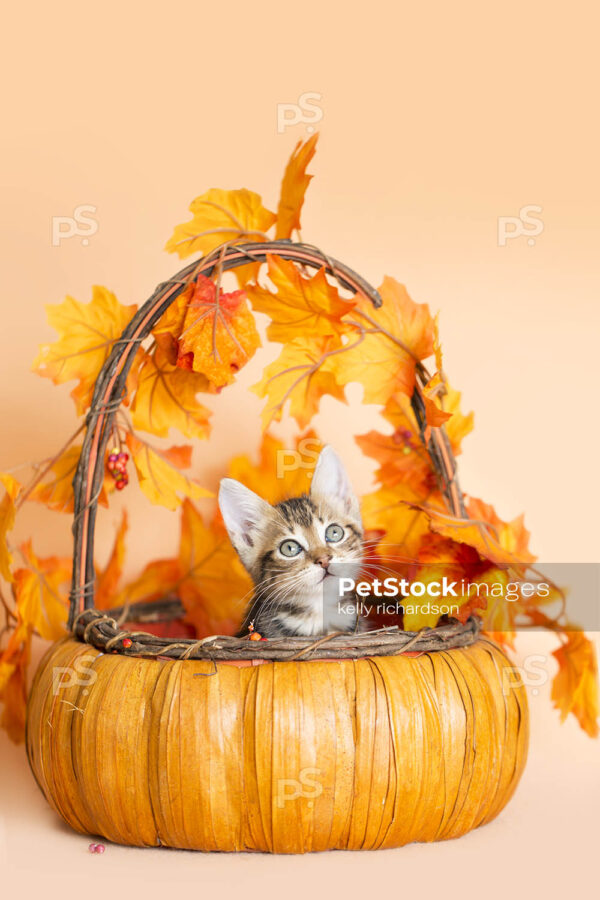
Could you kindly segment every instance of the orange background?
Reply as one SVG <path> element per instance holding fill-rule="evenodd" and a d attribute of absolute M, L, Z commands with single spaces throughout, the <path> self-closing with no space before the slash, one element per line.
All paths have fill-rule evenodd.
<path fill-rule="evenodd" d="M 321 138 L 303 220 L 303 236 L 377 283 L 386 272 L 405 282 L 413 298 L 439 310 L 446 371 L 463 395 L 463 407 L 476 411 L 476 430 L 466 441 L 459 468 L 464 489 L 493 503 L 503 518 L 524 511 L 541 562 L 598 561 L 597 401 L 599 144 L 597 117 L 597 9 L 591 2 L 482 4 L 477 2 L 391 4 L 373 0 L 364 8 L 338 3 L 123 4 L 111 0 L 100 5 L 76 3 L 14 5 L 4 18 L 3 77 L 3 291 L 0 469 L 51 455 L 76 423 L 68 391 L 28 373 L 39 342 L 53 339 L 42 309 L 69 294 L 87 301 L 92 283 L 106 284 L 124 304 L 143 302 L 156 284 L 179 268 L 179 261 L 161 251 L 175 224 L 188 218 L 187 203 L 209 187 L 250 187 L 274 207 L 283 166 L 296 141 L 309 135 L 305 122 L 277 133 L 277 103 L 296 103 L 305 92 L 321 93 Z M 110 849 L 103 859 L 85 857 L 83 839 L 64 830 L 44 805 L 27 775 L 23 755 L 1 740 L 5 788 L 0 816 L 0 868 L 33 883 L 63 866 L 66 886 L 80 870 L 100 888 L 103 877 L 152 877 L 145 894 L 166 890 L 166 879 L 226 892 L 304 893 L 315 878 L 359 886 L 388 883 L 393 890 L 431 887 L 443 867 L 464 866 L 460 896 L 473 894 L 477 880 L 488 896 L 506 885 L 538 887 L 550 897 L 560 892 L 562 858 L 586 870 L 598 790 L 598 749 L 570 723 L 561 729 L 547 699 L 532 698 L 535 745 L 522 787 L 499 821 L 455 844 L 306 860 L 222 858 Z M 260 401 L 245 394 L 269 355 L 267 351 L 249 365 L 236 388 L 215 402 L 214 438 L 196 454 L 195 474 L 213 488 L 229 455 L 258 447 Z M 372 475 L 350 437 L 377 425 L 374 411 L 355 405 L 347 410 L 326 401 L 316 427 L 343 452 L 358 490 L 368 490 Z M 178 539 L 172 515 L 139 504 L 127 567 L 133 574 L 148 558 L 172 552 Z M 69 520 L 32 507 L 23 516 L 16 537 L 32 535 L 38 553 L 69 553 Z M 85 247 L 78 236 L 51 246 L 51 217 L 69 215 L 81 204 L 95 205 L 98 229 Z M 531 247 L 523 236 L 498 246 L 498 216 L 514 216 L 529 204 L 540 206 L 543 229 Z M 105 556 L 118 516 L 118 502 L 99 524 L 98 555 Z M 526 638 L 528 652 L 539 652 L 539 639 Z M 31 852 L 45 861 L 32 872 Z"/>

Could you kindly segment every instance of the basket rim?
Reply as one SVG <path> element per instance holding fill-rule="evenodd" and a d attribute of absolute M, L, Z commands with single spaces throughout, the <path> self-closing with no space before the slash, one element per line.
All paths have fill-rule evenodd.
<path fill-rule="evenodd" d="M 183 610 L 178 599 L 126 605 L 108 610 L 87 609 L 81 612 L 74 621 L 73 634 L 76 639 L 106 653 L 115 653 L 129 657 L 180 660 L 234 661 L 239 660 L 288 661 L 305 661 L 335 659 L 356 659 L 372 657 L 400 655 L 410 652 L 420 654 L 469 646 L 478 639 L 482 626 L 481 619 L 473 614 L 464 624 L 456 620 L 434 628 L 425 628 L 417 632 L 403 631 L 398 625 L 356 633 L 333 632 L 329 634 L 316 636 L 296 636 L 258 641 L 227 635 L 211 635 L 200 639 L 160 637 L 145 631 L 131 630 L 126 627 L 126 621 L 144 622 L 162 622 L 176 619 Z"/>

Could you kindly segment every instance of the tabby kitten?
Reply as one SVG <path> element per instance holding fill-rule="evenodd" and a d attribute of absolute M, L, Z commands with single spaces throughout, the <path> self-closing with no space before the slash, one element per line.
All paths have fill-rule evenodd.
<path fill-rule="evenodd" d="M 242 562 L 254 581 L 255 591 L 246 612 L 240 635 L 247 634 L 250 625 L 264 637 L 271 638 L 293 635 L 322 635 L 334 631 L 354 631 L 357 626 L 356 598 L 352 596 L 339 597 L 339 577 L 356 578 L 362 566 L 362 527 L 359 505 L 341 461 L 331 447 L 327 446 L 322 450 L 312 478 L 310 494 L 288 499 L 273 506 L 236 480 L 227 478 L 220 481 L 219 504 L 230 539 Z"/>

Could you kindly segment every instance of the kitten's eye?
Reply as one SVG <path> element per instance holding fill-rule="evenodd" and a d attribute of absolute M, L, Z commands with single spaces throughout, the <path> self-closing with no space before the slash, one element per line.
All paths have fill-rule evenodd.
<path fill-rule="evenodd" d="M 282 555 L 286 557 L 293 557 L 297 556 L 301 552 L 303 548 L 297 541 L 291 540 L 285 540 L 280 544 L 279 549 Z"/>
<path fill-rule="evenodd" d="M 325 538 L 327 542 L 333 543 L 338 542 L 343 538 L 344 534 L 344 529 L 337 524 L 332 524 L 327 527 L 325 534 Z"/>

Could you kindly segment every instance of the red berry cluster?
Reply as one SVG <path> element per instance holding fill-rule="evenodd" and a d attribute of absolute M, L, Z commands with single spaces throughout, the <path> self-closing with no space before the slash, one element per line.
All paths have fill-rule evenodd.
<path fill-rule="evenodd" d="M 121 490 L 128 484 L 127 463 L 129 459 L 129 455 L 118 448 L 114 448 L 110 453 L 108 459 L 108 469 L 110 473 L 115 480 L 117 490 Z"/>
<path fill-rule="evenodd" d="M 105 852 L 105 846 L 101 843 L 91 843 L 88 848 L 90 853 L 96 853 L 101 854 Z"/>

